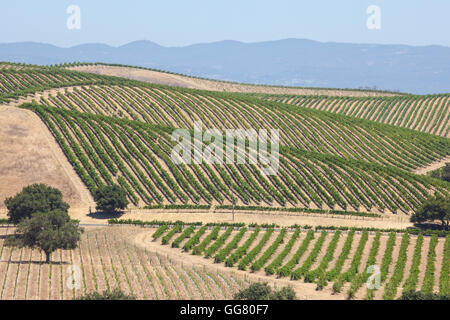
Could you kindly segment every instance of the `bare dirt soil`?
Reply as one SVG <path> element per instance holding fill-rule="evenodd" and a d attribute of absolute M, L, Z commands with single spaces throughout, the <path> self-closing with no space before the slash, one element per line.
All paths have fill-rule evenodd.
<path fill-rule="evenodd" d="M 450 163 L 450 156 L 447 157 L 441 160 L 437 161 L 434 162 L 425 167 L 419 168 L 414 171 L 415 174 L 425 174 L 431 171 L 433 171 L 440 168 L 445 166 L 448 163 Z"/>
<path fill-rule="evenodd" d="M 193 78 L 186 76 L 136 68 L 128 67 L 109 66 L 97 65 L 92 65 L 88 66 L 80 66 L 67 68 L 73 70 L 97 74 L 126 78 L 150 83 L 204 90 L 230 92 L 253 93 L 273 94 L 318 95 L 341 96 L 393 96 L 397 94 L 379 92 L 343 90 L 336 89 L 294 88 L 271 86 L 252 85 Z"/>
<path fill-rule="evenodd" d="M 387 215 L 380 218 L 375 218 L 352 216 L 328 216 L 301 214 L 285 214 L 269 213 L 265 214 L 255 213 L 244 213 L 236 212 L 233 219 L 231 213 L 195 212 L 195 209 L 190 212 L 179 210 L 159 210 L 155 212 L 151 212 L 148 210 L 132 210 L 121 215 L 105 215 L 97 213 L 88 216 L 89 208 L 71 208 L 69 212 L 72 218 L 80 220 L 83 224 L 106 224 L 108 220 L 112 218 L 141 220 L 146 221 L 158 220 L 161 221 L 174 221 L 181 220 L 187 222 L 201 222 L 205 223 L 214 222 L 225 222 L 229 223 L 234 222 L 242 222 L 247 224 L 256 223 L 260 224 L 273 223 L 283 226 L 290 226 L 296 224 L 300 225 L 321 226 L 367 227 L 379 228 L 386 229 L 391 228 L 404 229 L 413 225 L 407 216 L 401 216 Z M 91 207 L 94 211 L 95 206 Z M 0 218 L 2 217 L 0 212 Z"/>
<path fill-rule="evenodd" d="M 45 183 L 61 190 L 65 200 L 73 207 L 87 207 L 93 204 L 92 197 L 66 158 L 47 128 L 41 121 L 37 115 L 30 111 L 9 106 L 1 105 L 0 110 L 0 182 L 0 208 L 4 208 L 4 199 L 21 191 L 23 187 L 35 183 Z"/>

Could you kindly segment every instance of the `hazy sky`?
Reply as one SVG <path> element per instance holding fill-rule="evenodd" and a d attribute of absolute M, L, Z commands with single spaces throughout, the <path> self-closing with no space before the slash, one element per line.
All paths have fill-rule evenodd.
<path fill-rule="evenodd" d="M 1 2 L 0 42 L 38 41 L 66 47 L 82 43 L 100 42 L 116 46 L 137 40 L 150 40 L 166 46 L 178 46 L 196 43 L 226 40 L 237 40 L 245 42 L 252 42 L 290 38 L 307 38 L 312 40 L 360 43 L 397 43 L 415 45 L 425 45 L 436 44 L 450 46 L 450 0 L 258 0 L 129 0 L 125 1 L 105 0 L 15 0 Z M 381 10 L 381 30 L 369 30 L 365 24 L 369 16 L 366 12 L 369 5 L 377 5 Z M 79 6 L 81 13 L 81 30 L 69 30 L 65 24 L 70 15 L 65 11 L 71 4 Z"/>

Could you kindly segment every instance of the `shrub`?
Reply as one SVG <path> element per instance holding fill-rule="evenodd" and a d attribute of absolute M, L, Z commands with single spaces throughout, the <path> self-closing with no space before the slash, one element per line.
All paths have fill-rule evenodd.
<path fill-rule="evenodd" d="M 276 290 L 272 290 L 270 286 L 265 282 L 263 283 L 261 282 L 251 284 L 248 288 L 241 290 L 233 296 L 235 300 L 296 300 L 296 295 L 294 291 L 291 287 L 284 287 L 278 291 Z"/>

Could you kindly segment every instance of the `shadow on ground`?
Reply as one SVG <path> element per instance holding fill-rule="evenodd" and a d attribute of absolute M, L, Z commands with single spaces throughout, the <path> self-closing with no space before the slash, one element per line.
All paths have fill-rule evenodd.
<path fill-rule="evenodd" d="M 103 220 L 107 220 L 116 218 L 120 218 L 125 212 L 121 211 L 118 211 L 114 213 L 95 212 L 93 212 L 86 215 L 89 217 L 95 219 Z"/>

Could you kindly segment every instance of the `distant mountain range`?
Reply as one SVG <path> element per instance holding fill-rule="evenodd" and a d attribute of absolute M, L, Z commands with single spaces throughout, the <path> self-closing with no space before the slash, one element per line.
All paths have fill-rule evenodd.
<path fill-rule="evenodd" d="M 100 62 L 132 65 L 160 69 L 190 75 L 214 79 L 260 84 L 272 84 L 277 85 L 340 88 L 357 88 L 366 87 L 422 94 L 429 93 L 450 93 L 450 47 L 436 46 L 419 46 L 334 43 L 325 43 L 301 39 L 287 39 L 283 40 L 254 43 L 245 43 L 234 41 L 225 41 L 179 47 L 164 47 L 149 41 L 137 41 L 118 47 L 114 47 L 103 44 L 87 44 L 66 48 L 62 48 L 47 44 L 29 42 L 0 44 L 0 61 L 22 62 L 36 64 L 57 64 L 65 62 Z"/>

